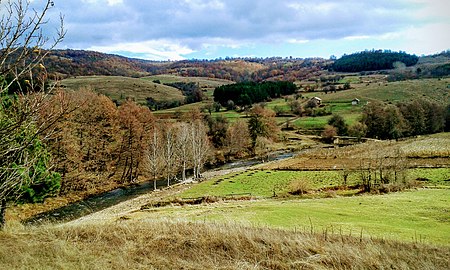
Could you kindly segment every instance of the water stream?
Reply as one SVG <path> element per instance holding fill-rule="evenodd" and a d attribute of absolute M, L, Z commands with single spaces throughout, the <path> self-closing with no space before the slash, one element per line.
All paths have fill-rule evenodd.
<path fill-rule="evenodd" d="M 24 221 L 25 224 L 35 225 L 45 222 L 67 222 L 104 209 L 139 196 L 153 191 L 153 181 L 151 181 L 127 187 L 119 188 L 97 195 L 85 199 L 53 210 L 36 215 Z M 212 170 L 225 170 L 235 168 L 248 167 L 262 163 L 262 159 L 253 159 L 241 160 L 227 163 Z M 275 153 L 271 155 L 270 160 L 281 160 L 291 157 L 295 154 L 283 152 L 281 153 Z M 165 187 L 167 186 L 167 180 L 160 180 L 156 182 L 158 188 Z"/>

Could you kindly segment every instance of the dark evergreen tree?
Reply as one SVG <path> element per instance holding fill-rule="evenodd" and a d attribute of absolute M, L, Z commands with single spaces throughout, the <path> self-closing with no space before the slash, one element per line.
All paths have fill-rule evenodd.
<path fill-rule="evenodd" d="M 341 72 L 351 72 L 370 71 L 379 70 L 390 69 L 394 68 L 394 62 L 401 62 L 407 66 L 411 66 L 415 65 L 418 61 L 418 57 L 415 55 L 411 55 L 404 52 L 396 52 L 376 50 L 366 51 L 342 56 L 340 59 L 336 60 L 332 66 L 333 70 Z"/>

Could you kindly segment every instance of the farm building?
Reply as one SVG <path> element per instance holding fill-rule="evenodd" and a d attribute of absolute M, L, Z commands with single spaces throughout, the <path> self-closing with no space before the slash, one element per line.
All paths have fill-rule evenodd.
<path fill-rule="evenodd" d="M 322 99 L 318 97 L 315 97 L 311 98 L 310 102 L 314 103 L 316 106 L 321 105 Z"/>
<path fill-rule="evenodd" d="M 355 97 L 352 101 L 352 105 L 358 105 L 360 102 L 360 100 L 356 98 Z"/>

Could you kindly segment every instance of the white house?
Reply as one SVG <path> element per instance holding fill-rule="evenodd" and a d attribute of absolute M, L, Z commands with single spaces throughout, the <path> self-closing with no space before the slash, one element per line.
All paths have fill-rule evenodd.
<path fill-rule="evenodd" d="M 354 98 L 352 101 L 352 105 L 358 105 L 360 102 L 361 101 L 357 98 Z"/>

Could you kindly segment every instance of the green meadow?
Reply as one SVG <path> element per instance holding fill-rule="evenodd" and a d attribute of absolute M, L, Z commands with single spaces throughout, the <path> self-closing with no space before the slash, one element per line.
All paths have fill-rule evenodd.
<path fill-rule="evenodd" d="M 365 195 L 348 197 L 326 198 L 299 200 L 284 200 L 274 199 L 242 201 L 229 201 L 204 205 L 163 207 L 147 211 L 145 210 L 130 216 L 138 218 L 171 218 L 198 221 L 229 222 L 254 226 L 323 233 L 382 238 L 387 239 L 450 245 L 450 190 L 421 189 L 417 190 L 383 195 Z"/>

